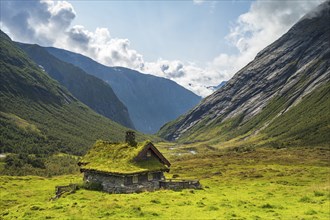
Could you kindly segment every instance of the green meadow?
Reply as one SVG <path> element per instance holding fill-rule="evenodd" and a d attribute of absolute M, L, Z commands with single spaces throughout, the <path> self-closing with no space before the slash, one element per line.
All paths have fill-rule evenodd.
<path fill-rule="evenodd" d="M 171 171 L 167 174 L 167 178 L 199 178 L 203 186 L 203 190 L 185 190 L 179 191 L 163 190 L 133 194 L 111 194 L 83 189 L 82 188 L 71 194 L 65 194 L 57 200 L 50 200 L 54 195 L 55 185 L 66 185 L 72 183 L 82 184 L 82 175 L 78 173 L 70 175 L 52 177 L 24 176 L 0 176 L 0 219 L 123 219 L 128 218 L 157 219 L 330 219 L 330 169 L 329 162 L 330 152 L 329 148 L 287 148 L 281 149 L 265 148 L 238 150 L 234 148 L 221 150 L 207 146 L 199 146 L 197 150 L 189 146 L 174 146 L 165 143 L 157 145 L 172 163 Z"/>

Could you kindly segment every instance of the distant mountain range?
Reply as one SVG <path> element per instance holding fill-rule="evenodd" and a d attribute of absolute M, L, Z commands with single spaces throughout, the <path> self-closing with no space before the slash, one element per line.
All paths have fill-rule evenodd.
<path fill-rule="evenodd" d="M 168 140 L 189 141 L 206 141 L 210 140 L 214 143 L 220 143 L 230 140 L 234 142 L 249 141 L 260 144 L 267 143 L 281 146 L 322 145 L 330 143 L 330 59 L 330 1 L 327 1 L 305 16 L 280 38 L 260 52 L 253 61 L 236 73 L 234 77 L 212 95 L 202 100 L 200 104 L 184 115 L 162 127 L 159 133 L 160 136 Z"/>
<path fill-rule="evenodd" d="M 52 78 L 37 64 L 30 59 L 28 55 L 15 44 L 7 35 L 0 31 L 0 74 L 1 78 L 0 83 L 0 152 L 6 152 L 36 154 L 50 154 L 56 152 L 62 152 L 80 155 L 84 154 L 86 151 L 96 139 L 101 139 L 115 141 L 120 141 L 124 140 L 126 128 L 96 113 L 82 103 L 65 88 Z M 146 139 L 147 137 L 137 132 L 138 139 Z M 57 67 L 59 71 L 61 67 Z"/>
<path fill-rule="evenodd" d="M 63 61 L 74 65 L 80 68 L 86 72 L 103 80 L 109 84 L 118 97 L 127 107 L 130 116 L 136 129 L 145 133 L 154 133 L 158 131 L 161 126 L 167 122 L 172 120 L 185 113 L 199 103 L 201 98 L 185 88 L 170 80 L 163 78 L 140 73 L 140 72 L 126 68 L 120 67 L 107 67 L 85 56 L 65 50 L 49 47 L 46 50 L 54 56 Z"/>
<path fill-rule="evenodd" d="M 130 118 L 126 107 L 117 97 L 110 86 L 102 80 L 85 72 L 81 69 L 71 64 L 58 59 L 49 53 L 48 53 L 46 49 L 38 45 L 16 43 L 21 48 L 39 65 L 54 79 L 56 80 L 70 91 L 75 97 L 98 113 L 126 127 L 135 128 Z"/>

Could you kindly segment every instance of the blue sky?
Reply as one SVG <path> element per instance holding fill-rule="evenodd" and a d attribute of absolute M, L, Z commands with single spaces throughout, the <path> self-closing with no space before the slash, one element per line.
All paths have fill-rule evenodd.
<path fill-rule="evenodd" d="M 98 1 L 94 2 L 82 1 L 71 1 L 77 14 L 74 24 L 83 24 L 88 29 L 93 30 L 99 27 L 106 27 L 110 30 L 110 34 L 119 38 L 127 38 L 131 41 L 131 46 L 144 55 L 145 61 L 150 61 L 155 60 L 161 57 L 165 59 L 181 59 L 203 64 L 214 57 L 221 52 L 230 53 L 234 53 L 236 48 L 228 44 L 224 39 L 230 30 L 230 24 L 236 21 L 239 15 L 248 11 L 252 1 L 229 1 L 207 2 L 200 4 L 196 4 L 192 1 Z"/>
<path fill-rule="evenodd" d="M 225 80 L 229 80 L 234 74 L 248 63 L 253 60 L 257 53 L 280 37 L 301 18 L 324 0 L 293 0 L 211 1 L 200 0 L 172 1 L 77 1 L 31 0 L 27 1 L 15 0 L 0 0 L 1 15 L 0 26 L 13 40 L 28 43 L 35 43 L 45 46 L 52 46 L 80 53 L 108 66 L 122 66 L 137 70 L 145 74 L 150 74 L 170 79 L 199 95 L 205 97 L 213 91 L 210 86 L 216 86 Z"/>

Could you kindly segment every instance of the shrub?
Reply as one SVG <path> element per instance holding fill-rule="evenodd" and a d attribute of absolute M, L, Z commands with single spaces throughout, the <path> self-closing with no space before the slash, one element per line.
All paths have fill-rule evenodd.
<path fill-rule="evenodd" d="M 77 173 L 79 172 L 78 161 L 77 157 L 69 155 L 60 155 L 62 156 L 54 155 L 49 155 L 27 154 L 24 153 L 20 154 L 13 154 L 7 155 L 3 162 L 5 162 L 4 167 L 6 169 L 0 169 L 0 175 L 12 175 L 16 176 L 29 175 L 35 175 L 51 177 L 51 176 L 58 175 Z"/>
<path fill-rule="evenodd" d="M 251 152 L 255 151 L 255 146 L 249 145 L 245 146 L 242 146 L 234 147 L 231 149 L 229 150 L 239 153 Z"/>
<path fill-rule="evenodd" d="M 314 191 L 314 196 L 318 197 L 323 196 L 324 196 L 324 193 L 319 191 Z"/>

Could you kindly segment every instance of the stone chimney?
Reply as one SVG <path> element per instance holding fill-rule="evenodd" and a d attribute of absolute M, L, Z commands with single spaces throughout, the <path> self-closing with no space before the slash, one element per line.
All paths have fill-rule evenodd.
<path fill-rule="evenodd" d="M 138 144 L 137 143 L 135 140 L 135 132 L 130 130 L 128 131 L 126 131 L 125 142 L 129 145 L 134 147 Z"/>

